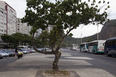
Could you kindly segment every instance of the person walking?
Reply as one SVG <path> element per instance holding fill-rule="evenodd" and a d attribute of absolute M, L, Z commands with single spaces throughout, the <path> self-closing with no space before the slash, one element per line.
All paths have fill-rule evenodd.
<path fill-rule="evenodd" d="M 15 58 L 17 56 L 18 58 L 18 51 L 16 47 L 15 49 Z"/>
<path fill-rule="evenodd" d="M 22 58 L 23 54 L 23 52 L 19 52 L 17 48 L 15 50 L 15 54 L 18 58 L 18 59 Z"/>

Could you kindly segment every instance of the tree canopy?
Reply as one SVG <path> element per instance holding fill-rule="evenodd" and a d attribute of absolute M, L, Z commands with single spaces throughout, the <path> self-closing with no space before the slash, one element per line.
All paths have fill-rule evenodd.
<path fill-rule="evenodd" d="M 109 7 L 109 2 L 101 1 L 102 0 L 98 1 L 94 0 L 90 1 L 91 0 L 86 1 L 80 0 L 55 0 L 55 3 L 53 3 L 47 0 L 27 0 L 27 9 L 25 10 L 26 14 L 24 18 L 22 20 L 23 22 L 27 22 L 28 24 L 32 26 L 31 35 L 32 33 L 33 37 L 35 32 L 36 34 L 36 30 L 40 28 L 43 30 L 45 30 L 48 26 L 52 26 L 53 29 L 50 31 L 49 38 L 51 45 L 53 49 L 52 49 L 51 53 L 46 53 L 49 54 L 53 54 L 55 55 L 55 59 L 53 63 L 53 68 L 54 70 L 58 70 L 58 68 L 57 64 L 61 54 L 61 52 L 59 52 L 60 47 L 66 37 L 66 36 L 73 35 L 69 33 L 72 31 L 72 30 L 77 28 L 80 24 L 84 24 L 86 25 L 90 23 L 93 23 L 93 25 L 96 21 L 99 24 L 103 24 L 107 19 L 107 10 Z M 99 11 L 103 8 L 101 7 L 105 7 L 104 11 Z M 34 45 L 35 50 L 39 52 L 36 48 Z"/>
<path fill-rule="evenodd" d="M 11 35 L 9 35 L 5 34 L 1 36 L 2 40 L 6 43 L 10 44 L 11 46 L 16 47 L 19 45 L 26 45 L 26 44 L 30 45 L 31 43 L 31 38 L 32 40 L 31 36 L 26 35 L 28 34 L 15 33 Z"/>

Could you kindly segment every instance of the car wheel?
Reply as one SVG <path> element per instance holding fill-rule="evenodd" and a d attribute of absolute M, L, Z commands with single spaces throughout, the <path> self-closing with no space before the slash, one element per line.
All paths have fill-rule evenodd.
<path fill-rule="evenodd" d="M 3 57 L 0 57 L 1 60 Z"/>
<path fill-rule="evenodd" d="M 107 51 L 107 56 L 112 57 L 112 54 L 111 56 L 110 51 Z"/>

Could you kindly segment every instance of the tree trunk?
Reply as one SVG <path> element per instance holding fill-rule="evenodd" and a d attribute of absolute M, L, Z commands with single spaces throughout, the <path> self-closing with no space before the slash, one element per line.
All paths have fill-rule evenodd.
<path fill-rule="evenodd" d="M 61 52 L 57 52 L 56 54 L 55 52 L 55 58 L 53 62 L 53 70 L 58 71 L 59 71 L 58 63 L 59 59 L 61 56 Z"/>

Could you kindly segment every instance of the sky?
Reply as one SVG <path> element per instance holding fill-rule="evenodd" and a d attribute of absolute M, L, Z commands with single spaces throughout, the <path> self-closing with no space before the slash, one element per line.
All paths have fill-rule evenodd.
<path fill-rule="evenodd" d="M 104 25 L 94 25 L 90 24 L 88 25 L 84 26 L 86 25 L 81 25 L 72 31 L 71 32 L 73 35 L 73 37 L 78 38 L 80 38 L 90 36 L 97 33 L 98 32 L 100 32 L 103 26 Z M 19 18 L 21 18 L 25 16 L 26 2 L 26 0 L 2 0 L 0 1 L 5 1 L 7 3 L 16 10 L 17 16 Z M 116 8 L 115 10 L 116 6 L 116 0 L 106 0 L 104 1 L 109 1 L 110 2 L 109 6 L 110 4 L 110 9 L 108 11 L 109 16 L 107 17 L 110 19 L 116 19 Z M 50 0 L 48 1 L 54 2 L 54 0 Z"/>

